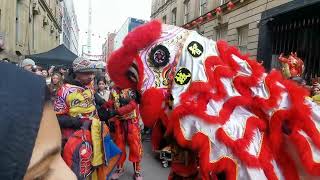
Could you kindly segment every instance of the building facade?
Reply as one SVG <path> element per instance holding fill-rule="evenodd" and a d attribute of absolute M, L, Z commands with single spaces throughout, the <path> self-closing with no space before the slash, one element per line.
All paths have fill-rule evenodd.
<path fill-rule="evenodd" d="M 61 2 L 62 14 L 62 29 L 61 40 L 61 44 L 63 44 L 71 51 L 78 56 L 79 52 L 79 27 L 77 21 L 77 16 L 76 16 L 74 7 L 73 0 L 64 0 Z"/>
<path fill-rule="evenodd" d="M 116 34 L 114 40 L 114 50 L 115 50 L 121 47 L 123 39 L 125 38 L 128 33 L 138 26 L 145 23 L 146 21 L 134 18 L 129 17 L 121 27 Z"/>
<path fill-rule="evenodd" d="M 3 41 L 3 48 L 0 49 L 0 58 L 8 58 L 13 61 L 19 61 L 26 55 L 39 53 L 47 51 L 59 45 L 60 39 L 61 25 L 60 0 L 0 0 L 0 37 Z"/>
<path fill-rule="evenodd" d="M 319 23 L 320 0 L 152 0 L 152 5 L 151 18 L 156 19 L 160 19 L 167 24 L 171 24 L 198 31 L 201 34 L 214 40 L 222 39 L 226 41 L 230 44 L 238 47 L 242 52 L 250 54 L 251 58 L 256 58 L 264 62 L 265 67 L 269 69 L 280 66 L 277 60 L 280 53 L 287 55 L 292 51 L 296 51 L 305 62 L 305 64 L 313 70 L 307 69 L 305 75 L 307 79 L 316 74 L 320 75 L 320 63 L 316 58 L 320 59 L 319 54 L 316 50 L 312 50 L 320 47 L 318 43 L 320 36 Z M 307 46 L 298 45 L 301 39 L 304 45 L 311 44 Z M 290 31 L 290 37 L 286 32 Z M 307 25 L 309 21 L 311 25 Z M 300 29 L 301 33 L 297 33 Z M 299 34 L 304 36 L 296 36 Z"/>
<path fill-rule="evenodd" d="M 102 51 L 104 58 L 105 61 L 107 61 L 107 60 L 113 51 L 114 49 L 114 41 L 116 34 L 114 33 L 108 33 L 107 39 L 106 40 L 102 47 Z"/>
<path fill-rule="evenodd" d="M 185 27 L 185 28 L 197 30 L 201 34 L 214 40 L 223 39 L 232 45 L 238 46 L 242 51 L 250 53 L 251 57 L 256 57 L 257 53 L 259 31 L 258 26 L 262 12 L 290 1 L 291 0 L 241 0 L 233 0 L 234 6 L 233 10 L 228 10 L 227 4 L 231 1 L 228 0 L 152 0 L 152 13 L 151 18 L 156 19 L 160 19 L 165 23 Z M 197 20 L 201 17 L 205 20 L 209 12 L 212 16 L 210 20 L 201 22 Z M 219 6 L 221 9 L 221 15 L 217 16 L 216 10 Z"/>

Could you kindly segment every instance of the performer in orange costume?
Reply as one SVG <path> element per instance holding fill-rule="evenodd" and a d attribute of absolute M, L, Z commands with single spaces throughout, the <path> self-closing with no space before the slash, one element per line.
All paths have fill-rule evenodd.
<path fill-rule="evenodd" d="M 127 89 L 121 90 L 114 88 L 111 93 L 111 97 L 114 109 L 115 109 L 117 116 L 113 118 L 115 130 L 114 137 L 115 142 L 122 151 L 123 152 L 119 162 L 118 168 L 113 175 L 111 179 L 118 179 L 123 174 L 124 170 L 124 163 L 126 159 L 126 142 L 129 146 L 129 161 L 133 162 L 134 172 L 134 179 L 138 180 L 142 180 L 140 163 L 142 156 L 142 149 L 140 129 L 139 124 L 138 111 L 138 107 L 136 102 L 137 98 L 136 92 L 131 89 Z"/>

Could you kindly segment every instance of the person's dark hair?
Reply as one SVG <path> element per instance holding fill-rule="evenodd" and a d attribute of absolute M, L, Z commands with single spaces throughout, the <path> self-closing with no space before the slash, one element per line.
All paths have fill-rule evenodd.
<path fill-rule="evenodd" d="M 105 77 L 99 77 L 97 80 L 97 85 L 99 85 L 99 82 L 102 81 L 106 84 L 107 84 Z"/>
<path fill-rule="evenodd" d="M 32 66 L 31 70 L 33 71 L 31 72 L 36 72 L 37 70 L 37 66 L 35 64 L 34 66 Z"/>
<path fill-rule="evenodd" d="M 74 80 L 76 76 L 73 70 L 74 69 L 70 69 L 66 74 L 64 79 L 63 82 L 66 83 L 70 83 L 74 82 Z M 61 74 L 60 71 L 59 73 Z"/>
<path fill-rule="evenodd" d="M 291 77 L 293 78 L 289 78 L 294 81 L 298 84 L 301 85 L 306 84 L 306 81 L 301 77 Z"/>
<path fill-rule="evenodd" d="M 3 58 L 2 61 L 12 62 L 9 60 L 11 59 L 5 58 Z"/>

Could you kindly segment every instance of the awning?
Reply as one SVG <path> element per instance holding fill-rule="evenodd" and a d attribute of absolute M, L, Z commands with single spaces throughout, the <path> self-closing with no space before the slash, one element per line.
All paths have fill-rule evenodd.
<path fill-rule="evenodd" d="M 25 56 L 34 60 L 37 66 L 38 65 L 44 67 L 49 67 L 53 65 L 56 66 L 60 66 L 71 67 L 72 63 L 78 56 L 76 55 L 68 49 L 67 49 L 65 45 L 62 44 L 47 52 L 38 54 L 29 55 Z"/>

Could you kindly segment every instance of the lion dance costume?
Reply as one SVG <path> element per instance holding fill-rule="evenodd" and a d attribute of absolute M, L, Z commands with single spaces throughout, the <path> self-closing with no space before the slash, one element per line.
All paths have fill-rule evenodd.
<path fill-rule="evenodd" d="M 108 62 L 107 68 L 111 79 L 122 88 L 132 88 L 141 91 L 140 112 L 145 125 L 153 128 L 154 137 L 172 137 L 181 149 L 187 149 L 192 152 L 187 159 L 194 159 L 202 179 L 212 179 L 223 177 L 229 180 L 244 179 L 268 179 L 273 180 L 280 179 L 293 180 L 302 177 L 320 176 L 320 107 L 306 98 L 308 92 L 291 81 L 284 79 L 279 71 L 271 71 L 268 75 L 257 61 L 249 59 L 249 55 L 242 55 L 235 47 L 231 47 L 224 41 L 215 42 L 200 35 L 196 32 L 168 25 L 164 25 L 157 21 L 152 21 L 137 28 L 124 39 L 122 47 L 112 54 Z M 182 177 L 187 178 L 190 163 L 185 163 L 178 166 L 178 162 L 172 162 L 172 174 Z M 157 128 L 160 123 L 165 129 L 165 133 Z M 168 106 L 170 99 L 172 99 L 172 111 Z"/>

